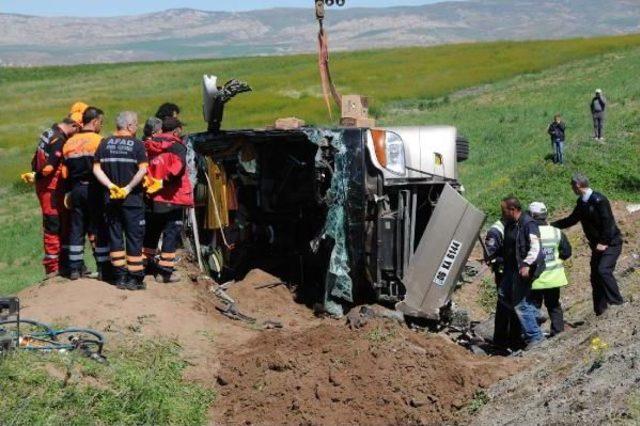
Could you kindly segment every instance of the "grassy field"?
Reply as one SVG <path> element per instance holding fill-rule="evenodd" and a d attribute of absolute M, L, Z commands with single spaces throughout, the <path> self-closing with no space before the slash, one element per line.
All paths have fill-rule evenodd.
<path fill-rule="evenodd" d="M 138 425 L 167 424 L 184 425 L 205 424 L 208 408 L 214 397 L 213 392 L 195 384 L 185 382 L 182 378 L 182 372 L 187 365 L 179 358 L 178 348 L 173 342 L 145 342 L 110 350 L 108 364 L 100 364 L 78 355 L 66 354 L 13 353 L 0 361 L 0 424 L 7 425 L 89 425 L 101 424 Z"/>
<path fill-rule="evenodd" d="M 628 51 L 640 45 L 640 35 L 555 41 L 486 43 L 345 53 L 333 56 L 334 76 L 342 93 L 361 93 L 371 96 L 373 111 L 383 122 L 420 124 L 437 122 L 457 124 L 472 140 L 473 158 L 462 168 L 462 177 L 472 200 L 495 213 L 495 202 L 504 191 L 529 186 L 553 192 L 554 200 L 570 195 L 550 183 L 568 177 L 568 170 L 581 166 L 572 154 L 578 141 L 591 153 L 581 161 L 594 162 L 608 170 L 618 170 L 634 150 L 621 142 L 632 137 L 626 130 L 609 141 L 617 150 L 605 150 L 615 163 L 591 156 L 601 149 L 589 141 L 586 105 L 593 86 L 602 85 L 620 110 L 631 111 L 634 102 L 621 94 L 634 82 L 631 70 L 617 70 L 600 63 L 602 53 L 617 52 L 625 58 L 634 57 Z M 63 116 L 72 102 L 80 99 L 103 108 L 107 114 L 107 132 L 113 130 L 113 119 L 118 110 L 135 109 L 144 117 L 153 114 L 160 103 L 170 100 L 181 105 L 188 130 L 194 132 L 204 129 L 200 108 L 200 77 L 206 73 L 215 73 L 223 79 L 235 77 L 247 80 L 254 87 L 254 93 L 242 95 L 231 103 L 226 112 L 225 127 L 267 125 L 279 117 L 296 115 L 312 123 L 331 123 L 321 97 L 314 56 L 297 56 L 140 64 L 96 65 L 23 69 L 0 69 L 0 86 L 5 101 L 0 105 L 0 193 L 5 201 L 0 209 L 0 293 L 12 293 L 42 278 L 40 228 L 35 197 L 23 194 L 30 191 L 17 181 L 18 173 L 27 170 L 37 135 L 55 120 Z M 555 110 L 565 110 L 569 123 L 571 165 L 565 169 L 553 168 L 540 159 L 546 151 L 544 128 Z M 622 188 L 613 195 L 622 196 L 636 181 L 616 177 L 616 172 L 608 175 L 604 188 Z M 451 93 L 491 83 L 487 92 L 459 99 Z M 634 118 L 612 113 L 611 127 L 629 126 Z M 541 74 L 544 70 L 592 57 L 593 61 Z M 546 172 L 533 174 L 534 185 L 521 177 L 540 170 Z M 612 82 L 601 77 L 612 73 L 617 75 Z"/>
<path fill-rule="evenodd" d="M 500 198 L 512 193 L 520 197 L 526 203 L 536 200 L 544 201 L 552 211 L 564 210 L 574 205 L 575 197 L 569 187 L 570 176 L 576 172 L 587 173 L 594 188 L 602 190 L 612 199 L 640 201 L 640 81 L 635 77 L 640 65 L 640 50 L 636 49 L 623 53 L 613 53 L 573 63 L 536 74 L 527 74 L 475 90 L 469 93 L 436 100 L 420 100 L 399 103 L 389 107 L 383 114 L 385 123 L 402 124 L 425 123 L 450 123 L 456 125 L 470 139 L 472 150 L 471 159 L 461 167 L 461 179 L 467 190 L 467 197 L 494 218 L 498 215 Z M 567 123 L 567 140 L 565 146 L 565 166 L 555 166 L 550 159 L 551 149 L 546 130 L 555 113 L 562 113 Z M 592 122 L 588 106 L 596 87 L 602 87 L 608 99 L 605 143 L 592 140 Z"/>
<path fill-rule="evenodd" d="M 540 198 L 556 211 L 568 208 L 575 202 L 567 184 L 571 172 L 582 171 L 590 175 L 595 188 L 601 189 L 614 199 L 640 200 L 640 114 L 640 80 L 636 77 L 640 64 L 640 36 L 545 42 L 477 44 L 341 54 L 334 57 L 335 77 L 343 93 L 354 92 L 370 95 L 381 124 L 455 124 L 471 140 L 472 158 L 461 167 L 461 178 L 472 201 L 495 217 L 500 197 L 513 192 L 527 202 Z M 295 115 L 314 123 L 330 123 L 322 102 L 313 56 L 286 57 L 152 64 L 107 65 L 18 70 L 0 69 L 0 85 L 5 100 L 0 106 L 0 195 L 4 202 L 0 208 L 0 294 L 12 294 L 41 278 L 40 218 L 32 189 L 16 182 L 17 173 L 26 169 L 37 133 L 64 113 L 73 100 L 80 99 L 105 108 L 110 123 L 118 110 L 133 109 L 147 117 L 158 104 L 169 99 L 181 105 L 190 131 L 202 130 L 199 78 L 203 73 L 216 73 L 225 78 L 237 77 L 248 80 L 257 92 L 240 97 L 227 109 L 226 127 L 264 125 L 281 116 Z M 183 381 L 179 349 L 170 342 L 143 343 L 111 352 L 109 366 L 74 357 L 52 355 L 44 359 L 37 355 L 21 354 L 0 361 L 0 424 L 167 424 L 203 424 L 213 395 L 203 388 Z M 544 158 L 551 152 L 545 129 L 555 112 L 563 112 L 568 124 L 567 165 L 559 168 Z M 594 88 L 602 86 L 609 100 L 606 144 L 592 142 L 588 105 Z"/>

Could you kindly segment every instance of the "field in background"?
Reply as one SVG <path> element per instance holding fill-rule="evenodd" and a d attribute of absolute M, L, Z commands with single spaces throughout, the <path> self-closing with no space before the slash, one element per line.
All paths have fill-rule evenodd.
<path fill-rule="evenodd" d="M 188 131 L 195 132 L 204 128 L 201 111 L 201 78 L 203 74 L 216 74 L 224 81 L 231 78 L 244 79 L 252 85 L 255 93 L 241 96 L 230 104 L 224 122 L 226 127 L 271 125 L 279 117 L 297 116 L 311 123 L 330 123 L 329 118 L 322 101 L 316 59 L 313 55 L 134 64 L 97 65 L 24 69 L 3 68 L 0 73 L 0 87 L 4 96 L 0 108 L 0 184 L 15 180 L 16 174 L 25 168 L 37 134 L 55 120 L 60 119 L 74 101 L 81 100 L 104 109 L 107 114 L 107 131 L 112 130 L 114 115 L 125 108 L 137 111 L 144 117 L 151 115 L 159 104 L 169 99 L 184 107 L 183 119 L 189 124 Z M 366 94 L 373 99 L 373 112 L 377 114 L 388 102 L 415 99 L 435 98 L 466 88 L 497 81 L 520 74 L 536 72 L 557 65 L 611 51 L 640 45 L 640 34 L 632 36 L 550 41 L 484 43 L 341 53 L 332 56 L 333 75 L 341 92 Z"/>
<path fill-rule="evenodd" d="M 453 123 L 471 140 L 471 159 L 460 168 L 460 179 L 466 188 L 468 198 L 495 218 L 499 213 L 499 201 L 512 192 L 527 204 L 535 200 L 544 201 L 552 213 L 574 207 L 575 197 L 569 187 L 571 175 L 576 172 L 586 173 L 590 177 L 593 187 L 604 192 L 612 200 L 640 201 L 640 82 L 636 76 L 640 65 L 640 49 L 623 53 L 614 53 L 557 67 L 535 75 L 524 75 L 452 97 L 433 100 L 421 100 L 398 103 L 389 107 L 384 113 L 384 123 L 398 125 L 420 123 L 424 124 Z M 561 113 L 567 124 L 564 168 L 552 164 L 550 140 L 545 131 L 556 113 Z M 596 87 L 602 87 L 608 100 L 608 112 L 605 132 L 606 140 L 603 144 L 592 139 L 593 130 L 589 105 Z"/>
<path fill-rule="evenodd" d="M 564 185 L 571 169 L 602 170 L 603 181 L 595 183 L 618 197 L 634 197 L 637 190 L 637 145 L 633 145 L 636 106 L 638 51 L 640 35 L 556 41 L 487 43 L 343 53 L 331 57 L 336 82 L 343 93 L 361 93 L 372 97 L 374 113 L 383 123 L 404 124 L 447 123 L 457 125 L 472 141 L 472 158 L 462 169 L 462 178 L 471 200 L 495 214 L 497 201 L 506 191 L 517 190 L 526 200 L 535 195 L 567 207 L 573 198 Z M 117 112 L 128 108 L 139 112 L 143 118 L 154 113 L 156 106 L 167 100 L 180 104 L 190 132 L 202 131 L 200 80 L 203 73 L 218 74 L 222 80 L 235 77 L 249 81 L 255 92 L 242 95 L 228 105 L 224 127 L 264 126 L 283 116 L 297 116 L 311 123 L 330 123 L 321 94 L 314 56 L 300 56 L 158 63 L 78 66 L 65 68 L 1 69 L 0 82 L 4 100 L 0 106 L 0 194 L 5 201 L 0 209 L 0 293 L 12 293 L 42 278 L 40 228 L 37 203 L 30 189 L 17 182 L 18 173 L 27 169 L 37 135 L 53 121 L 63 116 L 71 103 L 78 99 L 102 107 L 108 116 L 105 133 L 113 130 L 113 118 Z M 560 170 L 541 160 L 549 146 L 543 131 L 555 110 L 564 111 L 569 121 L 569 167 Z M 604 149 L 589 140 L 588 101 L 594 87 L 602 85 L 610 98 L 611 113 L 609 147 Z M 451 93 L 492 83 L 485 91 L 470 90 L 464 98 Z M 541 74 L 536 72 L 587 58 L 591 59 Z M 586 155 L 578 159 L 574 154 L 579 143 Z"/>

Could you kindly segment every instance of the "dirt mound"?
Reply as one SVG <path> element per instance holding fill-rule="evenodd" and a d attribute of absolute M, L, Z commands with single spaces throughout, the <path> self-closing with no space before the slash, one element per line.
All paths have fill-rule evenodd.
<path fill-rule="evenodd" d="M 224 353 L 220 361 L 222 366 L 218 380 L 220 391 L 216 406 L 217 421 L 226 424 L 432 424 L 452 419 L 453 414 L 466 405 L 478 388 L 484 388 L 514 372 L 518 368 L 514 360 L 477 357 L 441 337 L 413 332 L 392 321 L 374 320 L 362 329 L 353 332 L 339 322 L 327 322 L 300 333 L 277 332 L 259 335 L 240 348 Z"/>
<path fill-rule="evenodd" d="M 294 302 L 294 294 L 282 283 L 280 279 L 261 270 L 253 270 L 240 282 L 229 286 L 227 294 L 234 299 L 239 310 L 244 314 L 255 318 L 258 323 L 271 320 L 279 322 L 286 328 L 290 330 L 301 330 L 312 324 L 317 324 L 320 320 L 315 317 L 312 311 L 305 306 Z"/>

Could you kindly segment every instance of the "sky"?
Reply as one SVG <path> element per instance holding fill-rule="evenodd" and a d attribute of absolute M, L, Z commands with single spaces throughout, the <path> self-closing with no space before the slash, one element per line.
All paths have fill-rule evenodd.
<path fill-rule="evenodd" d="M 172 8 L 191 8 L 204 10 L 227 11 L 237 11 L 276 7 L 307 7 L 312 8 L 314 3 L 312 0 L 85 0 L 77 1 L 55 0 L 0 0 L 0 13 L 17 13 L 30 15 L 51 16 L 113 16 L 138 14 L 159 11 Z M 352 7 L 380 7 L 404 5 L 418 5 L 437 2 L 443 0 L 345 0 L 345 6 Z"/>

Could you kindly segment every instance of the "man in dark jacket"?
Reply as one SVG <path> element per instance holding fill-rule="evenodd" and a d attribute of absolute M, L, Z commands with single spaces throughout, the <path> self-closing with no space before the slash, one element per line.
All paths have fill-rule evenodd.
<path fill-rule="evenodd" d="M 560 113 L 554 116 L 554 120 L 549 126 L 547 131 L 551 139 L 551 143 L 554 155 L 553 160 L 555 164 L 564 164 L 564 152 L 565 132 L 566 126 L 562 119 Z"/>
<path fill-rule="evenodd" d="M 603 195 L 590 189 L 588 177 L 578 174 L 573 177 L 571 183 L 573 191 L 578 197 L 577 204 L 570 216 L 555 222 L 551 225 L 561 229 L 566 229 L 580 222 L 582 226 L 592 251 L 591 264 L 591 282 L 593 294 L 593 302 L 596 315 L 602 315 L 610 305 L 621 305 L 624 301 L 620 293 L 617 282 L 613 274 L 617 262 L 622 250 L 622 237 L 619 229 L 616 224 L 608 199 Z"/>
<path fill-rule="evenodd" d="M 590 105 L 590 109 L 592 114 L 594 129 L 594 139 L 601 141 L 604 139 L 604 125 L 605 117 L 606 101 L 603 94 L 601 89 L 597 89 L 593 98 Z"/>
<path fill-rule="evenodd" d="M 146 186 L 149 197 L 146 216 L 147 230 L 144 240 L 143 252 L 147 266 L 147 270 L 155 275 L 156 281 L 163 283 L 177 282 L 181 279 L 175 272 L 176 251 L 180 242 L 185 208 L 193 206 L 193 190 L 188 174 L 186 160 L 187 149 L 180 136 L 182 129 L 182 125 L 176 117 L 169 117 L 164 119 L 162 128 L 163 133 L 154 136 L 145 142 L 145 146 L 149 159 L 149 172 Z M 162 235 L 162 245 L 158 262 L 155 261 L 159 240 Z"/>
<path fill-rule="evenodd" d="M 538 323 L 538 310 L 530 299 L 532 282 L 544 272 L 544 260 L 540 243 L 540 232 L 536 221 L 523 211 L 519 200 L 513 196 L 508 196 L 501 202 L 502 214 L 507 221 L 504 237 L 504 276 L 498 291 L 498 305 L 496 315 L 496 328 L 494 336 L 495 344 L 504 345 L 504 341 L 513 336 L 513 332 L 502 328 L 509 310 L 514 313 L 521 328 L 526 349 L 531 349 L 545 339 Z M 508 325 L 513 328 L 513 323 Z"/>
<path fill-rule="evenodd" d="M 143 143 L 137 139 L 138 120 L 136 112 L 124 111 L 119 114 L 116 120 L 117 131 L 114 135 L 106 138 L 101 142 L 94 156 L 94 174 L 102 185 L 103 203 L 105 207 L 105 217 L 108 228 L 110 253 L 112 267 L 109 276 L 102 278 L 125 290 L 141 290 L 145 288 L 142 248 L 145 231 L 145 214 L 142 181 L 147 171 L 148 161 Z"/>

